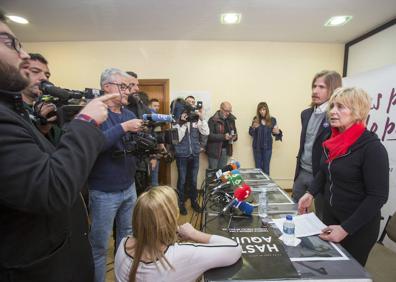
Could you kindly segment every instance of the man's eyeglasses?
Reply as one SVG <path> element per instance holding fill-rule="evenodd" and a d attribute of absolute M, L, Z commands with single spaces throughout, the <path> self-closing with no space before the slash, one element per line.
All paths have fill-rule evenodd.
<path fill-rule="evenodd" d="M 10 34 L 5 32 L 0 32 L 0 41 L 2 41 L 8 48 L 13 49 L 17 52 L 20 53 L 22 48 L 22 45 L 19 40 Z"/>
<path fill-rule="evenodd" d="M 135 86 L 136 85 L 132 83 L 128 85 L 123 83 L 119 83 L 109 82 L 106 84 L 116 85 L 120 89 L 118 90 L 124 91 L 129 90 L 131 92 Z"/>

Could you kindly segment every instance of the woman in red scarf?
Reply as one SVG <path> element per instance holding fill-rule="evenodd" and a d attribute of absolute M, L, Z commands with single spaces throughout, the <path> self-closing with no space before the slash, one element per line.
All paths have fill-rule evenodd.
<path fill-rule="evenodd" d="M 378 238 L 381 213 L 381 207 L 387 202 L 389 191 L 389 164 L 387 151 L 375 134 L 366 129 L 366 122 L 371 104 L 371 98 L 363 90 L 355 88 L 339 88 L 334 93 L 329 102 L 328 117 L 333 130 L 330 138 L 323 143 L 324 153 L 322 157 L 321 167 L 308 191 L 299 201 L 298 205 L 299 213 L 305 213 L 311 205 L 313 197 L 320 192 L 324 192 L 325 202 L 323 221 L 328 227 L 322 230 L 321 239 L 339 243 L 362 265 L 365 265 L 369 253 Z"/>

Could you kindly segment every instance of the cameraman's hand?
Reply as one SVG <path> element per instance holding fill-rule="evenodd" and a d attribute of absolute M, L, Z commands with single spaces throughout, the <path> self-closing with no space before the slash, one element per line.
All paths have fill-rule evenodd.
<path fill-rule="evenodd" d="M 183 112 L 180 117 L 180 121 L 184 122 L 188 122 L 187 121 L 188 116 L 187 113 Z"/>
<path fill-rule="evenodd" d="M 224 136 L 225 140 L 231 140 L 232 139 L 232 135 L 231 135 L 228 133 L 227 132 Z"/>
<path fill-rule="evenodd" d="M 98 125 L 102 124 L 107 118 L 108 116 L 108 107 L 104 102 L 117 98 L 119 98 L 119 94 L 117 93 L 113 93 L 115 94 L 107 94 L 103 96 L 94 99 L 85 106 L 79 113 L 84 114 L 90 117 L 95 120 Z"/>
<path fill-rule="evenodd" d="M 134 119 L 126 121 L 122 123 L 121 122 L 122 129 L 123 127 L 124 132 L 137 132 L 142 131 L 143 127 L 143 120 L 137 119 Z"/>
<path fill-rule="evenodd" d="M 45 103 L 41 105 L 38 105 L 37 107 L 39 110 L 39 115 L 47 119 L 48 122 L 52 122 L 56 121 L 57 117 L 56 115 L 53 116 L 49 118 L 47 118 L 48 115 L 53 112 L 56 111 L 56 107 L 54 104 L 50 103 Z"/>

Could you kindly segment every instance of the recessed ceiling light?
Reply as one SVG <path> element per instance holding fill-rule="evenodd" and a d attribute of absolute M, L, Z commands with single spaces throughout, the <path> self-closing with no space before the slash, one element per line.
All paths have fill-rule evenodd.
<path fill-rule="evenodd" d="M 221 23 L 224 24 L 239 24 L 241 20 L 241 14 L 235 13 L 223 13 L 225 14 L 221 14 Z"/>
<path fill-rule="evenodd" d="M 7 15 L 7 19 L 8 18 L 12 21 L 16 23 L 23 24 L 28 24 L 29 22 L 28 20 L 22 17 L 13 15 Z"/>
<path fill-rule="evenodd" d="M 345 24 L 351 20 L 352 18 L 352 16 L 335 16 L 331 18 L 325 23 L 325 26 L 330 27 L 336 26 L 340 26 Z"/>

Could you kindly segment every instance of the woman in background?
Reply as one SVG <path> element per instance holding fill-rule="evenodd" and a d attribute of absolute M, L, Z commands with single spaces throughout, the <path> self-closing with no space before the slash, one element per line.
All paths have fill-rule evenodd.
<path fill-rule="evenodd" d="M 266 102 L 260 102 L 257 106 L 257 110 L 256 115 L 253 120 L 252 124 L 249 129 L 249 133 L 253 138 L 253 148 L 255 163 L 256 168 L 261 168 L 263 172 L 269 175 L 270 167 L 270 162 L 272 154 L 272 144 L 273 142 L 272 135 L 275 136 L 275 140 L 282 140 L 282 131 L 278 128 L 277 123 L 275 118 L 270 116 L 269 108 Z"/>
<path fill-rule="evenodd" d="M 115 271 L 116 281 L 194 281 L 208 269 L 230 265 L 236 262 L 241 257 L 242 248 L 234 241 L 224 237 L 207 234 L 194 229 L 191 224 L 187 223 L 178 227 L 177 222 L 179 213 L 177 196 L 174 189 L 166 186 L 160 186 L 143 193 L 138 199 L 133 214 L 133 236 L 124 238 L 121 243 L 115 257 Z M 178 235 L 184 240 L 192 241 L 197 243 L 177 243 Z"/>
<path fill-rule="evenodd" d="M 298 205 L 299 213 L 305 213 L 310 206 L 315 195 L 320 192 L 324 192 L 323 222 L 329 226 L 321 231 L 320 238 L 326 240 L 339 243 L 364 267 L 370 251 L 378 238 L 381 214 L 381 207 L 387 202 L 389 190 L 389 164 L 387 151 L 375 133 L 366 130 L 366 122 L 371 104 L 371 100 L 367 93 L 360 89 L 354 88 L 338 88 L 329 100 L 328 116 L 332 129 L 331 137 L 323 143 L 324 151 L 322 157 L 320 169 L 306 194 L 300 198 Z"/>

